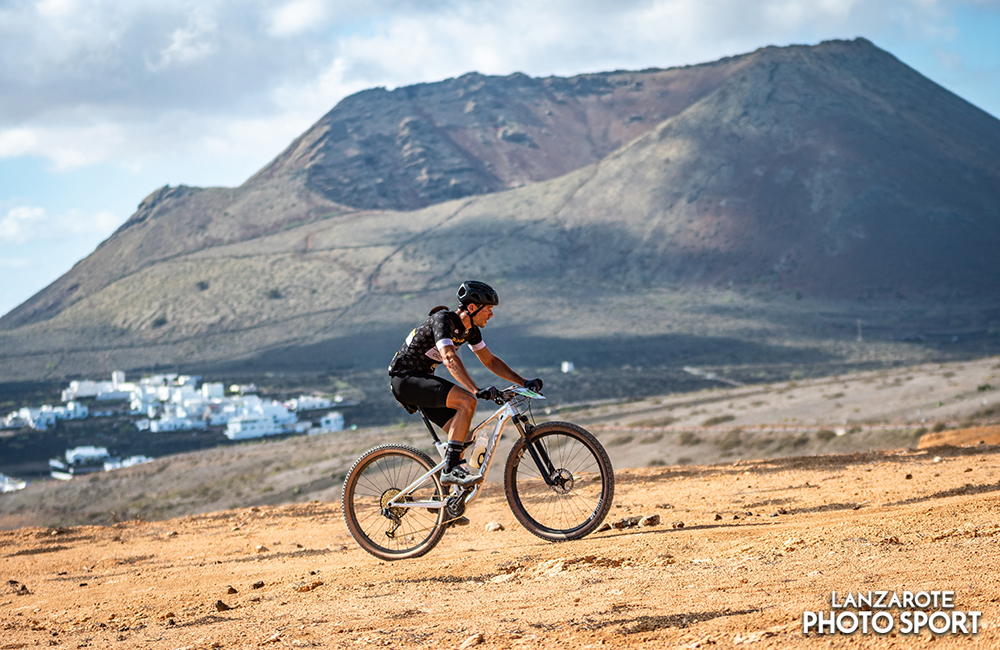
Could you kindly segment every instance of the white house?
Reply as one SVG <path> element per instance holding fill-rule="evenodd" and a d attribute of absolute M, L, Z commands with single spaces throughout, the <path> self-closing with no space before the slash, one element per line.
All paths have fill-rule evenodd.
<path fill-rule="evenodd" d="M 318 433 L 334 432 L 343 430 L 345 421 L 344 420 L 343 414 L 337 411 L 334 411 L 327 414 L 321 418 Z"/>
<path fill-rule="evenodd" d="M 225 435 L 232 440 L 253 438 L 284 433 L 293 430 L 293 426 L 297 421 L 296 415 L 292 413 L 282 404 L 276 401 L 264 402 L 258 398 L 254 400 L 247 400 L 248 405 L 239 410 L 237 414 L 229 418 Z"/>
<path fill-rule="evenodd" d="M 224 385 L 221 383 L 204 383 L 201 387 L 201 392 L 204 398 L 209 399 L 220 399 L 224 397 Z"/>
<path fill-rule="evenodd" d="M 44 405 L 40 408 L 23 407 L 18 412 L 18 417 L 25 422 L 30 427 L 34 429 L 43 431 L 54 425 L 57 419 L 56 415 L 51 405 Z"/>
<path fill-rule="evenodd" d="M 155 459 L 144 455 L 137 455 L 122 459 L 112 459 L 106 460 L 103 464 L 104 471 L 110 471 L 116 469 L 129 467 L 150 462 Z"/>
<path fill-rule="evenodd" d="M 14 478 L 0 473 L 0 493 L 12 492 L 24 489 L 27 485 L 26 481 Z"/>
<path fill-rule="evenodd" d="M 330 408 L 332 404 L 331 400 L 324 397 L 312 395 L 305 395 L 293 399 L 285 403 L 290 410 L 298 412 Z"/>
<path fill-rule="evenodd" d="M 68 480 L 77 475 L 102 471 L 104 462 L 110 458 L 107 449 L 103 447 L 83 446 L 70 449 L 65 452 L 65 461 L 58 459 L 50 459 L 49 463 L 53 479 Z"/>

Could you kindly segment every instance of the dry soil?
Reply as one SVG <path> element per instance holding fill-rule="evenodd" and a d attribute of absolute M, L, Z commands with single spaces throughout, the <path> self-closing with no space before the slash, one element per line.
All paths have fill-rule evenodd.
<path fill-rule="evenodd" d="M 0 648 L 54 647 L 243 648 L 322 647 L 566 648 L 603 647 L 914 647 L 932 642 L 935 647 L 991 648 L 999 645 L 998 562 L 1000 448 L 979 445 L 751 461 L 702 466 L 621 470 L 609 523 L 643 515 L 660 515 L 659 525 L 606 530 L 579 541 L 554 544 L 535 538 L 516 523 L 496 483 L 470 508 L 471 526 L 451 530 L 436 549 L 423 558 L 389 564 L 366 554 L 350 539 L 337 504 L 323 502 L 243 509 L 157 522 L 127 522 L 108 527 L 30 528 L 0 532 Z M 873 591 L 908 593 L 954 591 L 953 611 L 981 611 L 977 634 L 899 635 L 900 609 L 891 609 L 898 628 L 887 635 L 803 635 L 803 611 L 830 610 L 831 595 Z M 504 529 L 487 532 L 486 523 L 499 522 Z"/>

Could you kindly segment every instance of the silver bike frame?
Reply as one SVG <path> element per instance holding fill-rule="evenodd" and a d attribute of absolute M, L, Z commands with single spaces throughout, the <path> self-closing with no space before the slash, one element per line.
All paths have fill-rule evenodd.
<path fill-rule="evenodd" d="M 469 436 L 474 439 L 478 431 L 491 422 L 495 422 L 492 442 L 487 448 L 486 454 L 478 475 L 487 476 L 495 455 L 495 451 L 506 427 L 520 413 L 510 402 L 506 402 L 494 413 L 470 431 Z M 427 483 L 437 472 L 444 468 L 447 449 L 447 444 L 437 441 L 435 445 L 442 459 L 435 467 L 417 479 L 390 500 L 386 505 L 394 507 L 439 509 L 445 506 L 444 500 L 436 501 L 398 501 Z M 479 494 L 480 483 L 473 487 L 470 493 L 465 500 L 466 505 L 472 502 Z M 543 398 L 540 394 L 536 399 Z"/>

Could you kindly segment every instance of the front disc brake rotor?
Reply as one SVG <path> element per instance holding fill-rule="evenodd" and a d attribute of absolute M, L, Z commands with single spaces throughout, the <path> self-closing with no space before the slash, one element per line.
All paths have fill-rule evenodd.
<path fill-rule="evenodd" d="M 573 489 L 574 481 L 573 473 L 566 469 L 558 469 L 552 476 L 553 484 L 553 489 L 560 494 L 567 494 Z"/>

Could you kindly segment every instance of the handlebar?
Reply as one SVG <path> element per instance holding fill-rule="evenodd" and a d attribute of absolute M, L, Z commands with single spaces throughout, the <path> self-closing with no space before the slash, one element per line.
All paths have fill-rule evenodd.
<path fill-rule="evenodd" d="M 494 401 L 501 406 L 518 398 L 535 399 L 547 399 L 539 392 L 532 391 L 516 385 L 512 385 L 507 388 L 500 390 L 500 396 Z"/>

